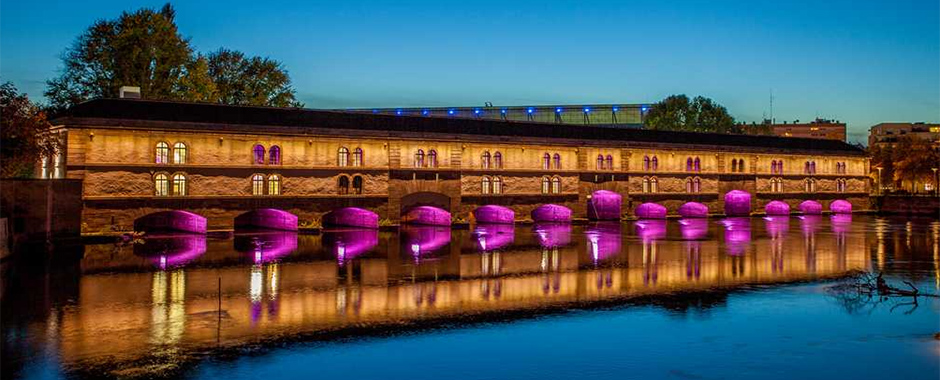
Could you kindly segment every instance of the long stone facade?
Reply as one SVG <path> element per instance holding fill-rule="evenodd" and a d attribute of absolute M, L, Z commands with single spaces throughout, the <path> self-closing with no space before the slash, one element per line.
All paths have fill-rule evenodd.
<path fill-rule="evenodd" d="M 672 215 L 687 201 L 701 202 L 714 214 L 723 214 L 724 194 L 734 189 L 752 193 L 752 210 L 760 213 L 769 201 L 784 200 L 794 211 L 802 200 L 818 200 L 826 210 L 831 200 L 846 199 L 859 211 L 869 208 L 868 160 L 860 150 L 840 142 L 763 137 L 624 130 L 600 127 L 383 115 L 355 115 L 337 112 L 111 99 L 88 102 L 53 120 L 64 133 L 65 177 L 83 180 L 83 232 L 130 230 L 137 218 L 159 211 L 184 210 L 207 217 L 209 230 L 232 228 L 236 216 L 262 207 L 283 210 L 298 216 L 300 226 L 318 226 L 324 213 L 343 207 L 359 207 L 377 212 L 382 224 L 397 224 L 410 207 L 430 205 L 450 211 L 455 221 L 472 221 L 472 210 L 484 205 L 500 205 L 514 209 L 517 220 L 527 220 L 532 210 L 546 203 L 570 207 L 575 218 L 587 218 L 587 203 L 595 190 L 610 190 L 623 196 L 622 215 L 630 218 L 638 205 L 648 202 L 662 204 Z"/>

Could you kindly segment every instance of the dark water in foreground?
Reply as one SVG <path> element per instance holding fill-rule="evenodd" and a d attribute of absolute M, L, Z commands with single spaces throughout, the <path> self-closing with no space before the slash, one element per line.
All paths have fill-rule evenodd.
<path fill-rule="evenodd" d="M 145 242 L 86 246 L 45 259 L 5 265 L 2 286 L 3 378 L 119 377 L 260 378 L 539 378 L 872 378 L 937 379 L 940 375 L 940 300 L 935 298 L 872 300 L 834 291 L 835 279 L 856 271 L 884 272 L 892 285 L 909 280 L 925 293 L 940 293 L 940 222 L 933 220 L 884 219 L 857 215 L 853 217 L 719 219 L 703 221 L 634 222 L 577 226 L 479 226 L 470 230 L 411 228 L 399 232 L 329 231 L 317 236 L 282 233 L 237 234 L 227 237 L 152 237 Z"/>

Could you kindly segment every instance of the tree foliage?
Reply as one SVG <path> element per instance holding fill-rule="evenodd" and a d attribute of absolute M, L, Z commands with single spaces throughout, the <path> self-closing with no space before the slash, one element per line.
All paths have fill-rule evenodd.
<path fill-rule="evenodd" d="M 244 53 L 222 48 L 208 55 L 208 73 L 216 87 L 216 94 L 219 103 L 237 105 L 268 105 L 282 107 L 300 107 L 303 105 L 295 100 L 295 94 L 290 85 L 290 78 L 280 63 L 267 58 L 259 57 L 246 57 Z"/>
<path fill-rule="evenodd" d="M 142 97 L 147 99 L 215 102 L 229 104 L 269 105 L 276 106 L 297 105 L 288 74 L 279 63 L 270 59 L 257 57 L 246 59 L 242 53 L 224 49 L 219 50 L 247 62 L 240 67 L 239 75 L 229 78 L 234 82 L 216 83 L 210 73 L 213 67 L 212 58 L 194 52 L 187 38 L 180 33 L 175 22 L 175 11 L 169 3 L 158 10 L 147 8 L 122 13 L 117 19 L 97 21 L 78 37 L 62 56 L 63 70 L 59 76 L 48 81 L 45 93 L 53 109 L 60 110 L 89 99 L 103 97 L 116 97 L 121 86 L 140 86 Z M 230 96 L 219 88 L 248 88 L 247 96 Z"/>
<path fill-rule="evenodd" d="M 648 112 L 645 118 L 646 128 L 657 130 L 700 132 L 735 133 L 745 133 L 745 127 L 735 123 L 734 118 L 729 115 L 726 108 L 705 97 L 698 96 L 691 100 L 684 95 L 672 95 L 653 105 Z"/>
<path fill-rule="evenodd" d="M 893 179 L 897 182 L 909 181 L 911 188 L 911 192 L 917 192 L 918 188 L 917 184 L 931 183 L 935 182 L 933 168 L 940 168 L 940 152 L 932 145 L 930 141 L 912 136 L 903 136 L 898 141 L 893 151 L 894 162 Z"/>
<path fill-rule="evenodd" d="M 12 83 L 7 82 L 0 85 L 0 140 L 0 178 L 27 178 L 32 177 L 35 165 L 43 157 L 52 157 L 56 151 L 56 144 L 48 129 L 52 126 L 47 120 L 44 112 L 36 105 L 31 102 L 25 94 L 20 94 Z"/>

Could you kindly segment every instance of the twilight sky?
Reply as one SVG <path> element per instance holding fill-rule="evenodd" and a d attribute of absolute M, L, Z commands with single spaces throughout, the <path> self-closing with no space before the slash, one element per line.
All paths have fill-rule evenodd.
<path fill-rule="evenodd" d="M 612 1 L 572 2 L 554 1 L 418 1 L 374 2 L 252 1 L 232 0 L 223 2 L 196 1 L 174 2 L 179 28 L 196 50 L 206 52 L 222 46 L 280 60 L 290 72 L 300 100 L 312 108 L 478 105 L 488 101 L 498 105 L 562 103 L 650 103 L 674 93 L 709 96 L 725 106 L 739 121 L 758 121 L 769 112 L 769 94 L 773 89 L 776 120 L 810 120 L 817 116 L 847 121 L 850 141 L 865 140 L 869 126 L 884 121 L 940 121 L 940 6 L 938 1 L 759 1 Z M 41 99 L 45 80 L 58 73 L 61 52 L 88 26 L 100 18 L 115 18 L 124 10 L 162 6 L 162 1 L 48 1 L 6 0 L 0 3 L 0 77 L 13 82 L 34 99 Z"/>

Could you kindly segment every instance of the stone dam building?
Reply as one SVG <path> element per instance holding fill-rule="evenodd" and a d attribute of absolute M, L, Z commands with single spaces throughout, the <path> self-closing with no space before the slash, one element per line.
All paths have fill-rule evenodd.
<path fill-rule="evenodd" d="M 295 219 L 298 226 L 318 226 L 331 211 L 350 208 L 372 211 L 382 225 L 421 220 L 425 208 L 435 210 L 455 222 L 473 222 L 481 216 L 473 212 L 484 205 L 510 210 L 509 222 L 531 220 L 534 212 L 547 205 L 569 210 L 568 218 L 632 218 L 644 208 L 662 207 L 667 215 L 678 215 L 682 206 L 694 202 L 711 215 L 728 214 L 730 194 L 740 194 L 747 214 L 793 209 L 811 213 L 835 208 L 836 201 L 862 211 L 869 207 L 868 159 L 859 148 L 834 140 L 674 132 L 510 120 L 241 106 L 125 99 L 99 99 L 83 103 L 52 119 L 63 147 L 58 155 L 42 162 L 42 177 L 81 179 L 83 232 L 134 230 L 135 222 L 163 212 L 182 212 L 206 218 L 202 229 L 232 229 L 237 220 L 259 210 L 275 210 Z M 601 195 L 616 202 L 604 206 L 599 201 Z M 802 208 L 808 203 L 816 205 L 816 210 Z"/>

